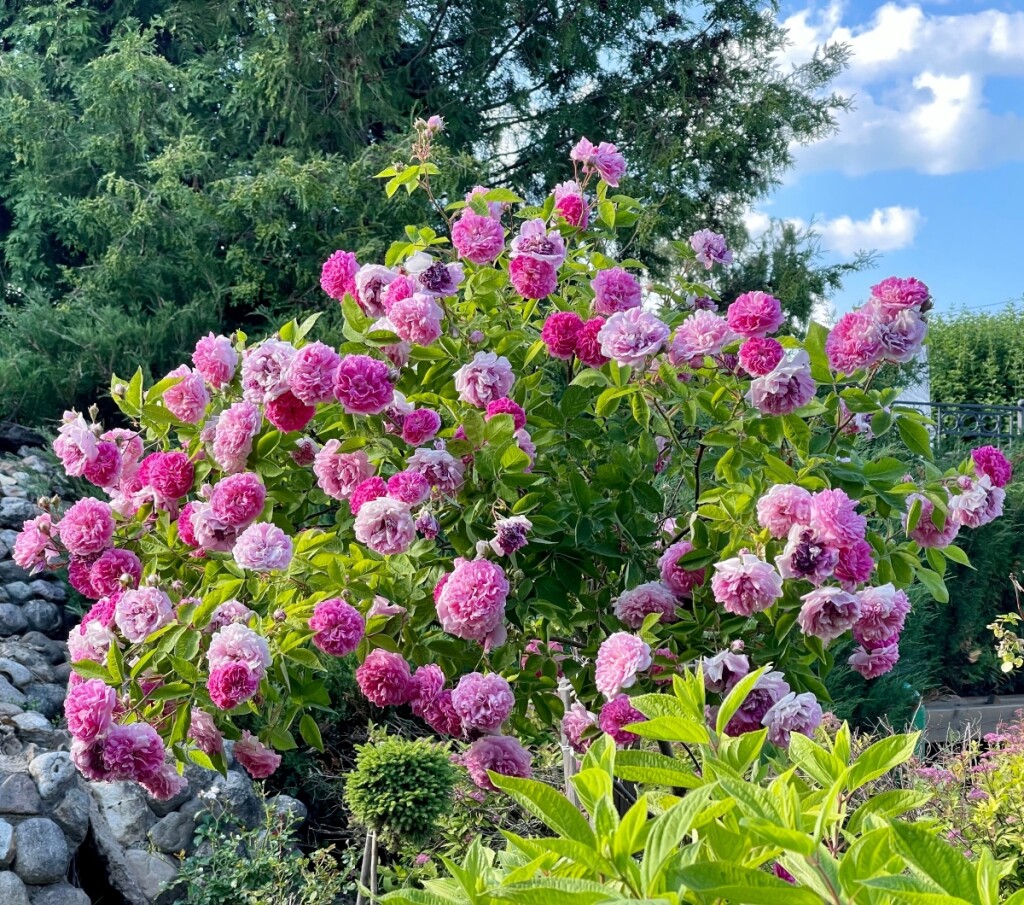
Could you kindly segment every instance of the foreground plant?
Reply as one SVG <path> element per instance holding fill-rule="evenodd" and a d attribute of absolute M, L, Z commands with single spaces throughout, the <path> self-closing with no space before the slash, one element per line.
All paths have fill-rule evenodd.
<path fill-rule="evenodd" d="M 754 668 L 771 665 L 724 729 L 731 736 L 766 726 L 778 746 L 818 725 L 833 641 L 851 631 L 859 644 L 849 663 L 870 679 L 892 668 L 909 603 L 904 589 L 917 580 L 943 601 L 945 563 L 967 561 L 954 538 L 999 516 L 1010 464 L 991 447 L 944 474 L 931 465 L 928 431 L 918 412 L 892 405 L 897 391 L 868 388 L 878 367 L 916 355 L 926 331 L 927 288 L 916 279 L 885 279 L 867 304 L 829 332 L 813 323 L 804 340 L 770 335 L 788 326 L 777 298 L 746 292 L 718 315 L 712 276 L 732 259 L 722 237 L 705 230 L 676 245 L 681 276 L 670 285 L 643 286 L 640 262 L 607 254 L 628 247 L 640 204 L 613 191 L 626 166 L 615 146 L 581 140 L 572 152 L 573 178 L 555 187 L 541 207 L 530 207 L 507 189 L 474 188 L 463 202 L 434 197 L 431 148 L 444 124 L 435 118 L 419 124 L 411 160 L 382 172 L 387 193 L 422 191 L 435 202 L 445 233 L 410 226 L 379 264 L 337 250 L 324 265 L 320 284 L 344 313 L 342 337 L 311 341 L 316 315 L 253 344 L 243 335 L 202 337 L 191 360 L 151 387 L 114 376 L 110 392 L 133 427 L 107 430 L 70 411 L 54 446 L 70 474 L 83 476 L 108 493 L 28 522 L 14 553 L 26 569 L 67 567 L 73 585 L 97 602 L 68 640 L 77 673 L 67 704 L 75 762 L 90 779 L 137 779 L 155 796 L 172 795 L 183 781 L 173 764 L 190 761 L 222 768 L 224 738 L 253 777 L 268 777 L 297 739 L 321 745 L 314 712 L 330 705 L 321 677 L 323 658 L 357 654 L 359 689 L 377 707 L 407 707 L 436 733 L 469 743 L 459 757 L 478 786 L 492 787 L 491 773 L 529 776 L 531 756 L 517 738 L 559 726 L 582 751 L 596 722 L 625 746 L 637 711 L 627 695 L 670 682 L 678 664 L 704 657 L 710 692 L 722 697 Z M 895 428 L 918 464 L 872 454 L 864 439 Z M 567 709 L 556 689 L 561 674 L 575 696 Z"/>
<path fill-rule="evenodd" d="M 741 709 L 757 678 L 752 673 L 727 696 L 713 728 L 704 722 L 704 677 L 690 673 L 673 679 L 675 694 L 640 695 L 634 702 L 651 716 L 627 727 L 642 737 L 686 746 L 686 758 L 641 749 L 617 751 L 613 738 L 605 734 L 593 742 L 571 784 L 584 812 L 561 793 L 535 780 L 492 774 L 492 783 L 545 825 L 550 835 L 526 837 L 504 831 L 508 846 L 498 855 L 475 840 L 460 863 L 443 858 L 449 877 L 425 881 L 422 889 L 398 890 L 381 898 L 392 905 L 427 905 L 562 902 L 739 903 L 815 905 L 926 903 L 993 905 L 1001 901 L 1020 905 L 1024 892 L 1000 900 L 1000 888 L 1014 873 L 1015 859 L 995 860 L 987 849 L 979 849 L 970 862 L 931 827 L 902 820 L 901 816 L 928 803 L 930 792 L 898 787 L 870 795 L 865 789 L 908 761 L 919 735 L 895 736 L 876 741 L 856 756 L 851 754 L 851 736 L 847 724 L 823 743 L 796 734 L 787 753 L 770 745 L 766 728 L 734 738 L 723 731 L 731 715 Z M 622 813 L 618 802 L 633 787 L 632 805 Z"/>

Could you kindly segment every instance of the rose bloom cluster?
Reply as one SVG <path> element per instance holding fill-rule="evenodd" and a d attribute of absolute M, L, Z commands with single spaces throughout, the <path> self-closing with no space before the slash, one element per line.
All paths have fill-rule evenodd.
<path fill-rule="evenodd" d="M 553 187 L 547 216 L 513 220 L 506 204 L 477 186 L 455 208 L 450 253 L 415 247 L 386 266 L 338 249 L 323 262 L 319 285 L 366 341 L 361 349 L 304 340 L 305 326 L 247 346 L 242 336 L 206 335 L 144 402 L 175 430 L 106 430 L 75 412 L 66 413 L 54 447 L 68 474 L 84 478 L 106 494 L 29 520 L 15 542 L 15 561 L 30 572 L 67 566 L 72 584 L 95 604 L 68 640 L 73 660 L 105 664 L 111 656 L 137 664 L 160 635 L 198 624 L 187 738 L 190 749 L 215 759 L 232 738 L 236 758 L 258 779 L 272 774 L 281 757 L 231 720 L 273 701 L 283 664 L 303 642 L 327 656 L 358 655 L 357 688 L 375 708 L 404 707 L 434 732 L 463 745 L 457 758 L 478 787 L 493 789 L 490 772 L 528 777 L 532 760 L 511 729 L 528 711 L 505 676 L 490 670 L 491 654 L 520 632 L 506 612 L 517 597 L 538 520 L 509 512 L 505 500 L 489 500 L 488 530 L 462 547 L 448 542 L 444 527 L 490 492 L 478 464 L 481 423 L 511 424 L 510 450 L 524 475 L 550 467 L 531 433 L 543 419 L 529 409 L 541 397 L 534 374 L 517 373 L 499 336 L 456 321 L 472 277 L 483 267 L 507 293 L 502 305 L 538 315 L 532 338 L 555 360 L 537 364 L 560 376 L 613 363 L 652 383 L 672 369 L 680 381 L 728 379 L 740 387 L 729 404 L 767 417 L 796 413 L 816 396 L 809 352 L 774 336 L 787 325 L 780 300 L 761 290 L 742 293 L 720 315 L 712 302 L 675 312 L 655 308 L 632 262 L 586 262 L 573 246 L 604 192 L 626 177 L 626 161 L 614 145 L 583 139 L 572 148 L 573 178 Z M 580 674 L 594 677 L 563 716 L 566 738 L 581 753 L 598 730 L 625 746 L 639 739 L 628 727 L 644 718 L 628 695 L 671 680 L 678 654 L 648 642 L 660 626 L 681 623 L 708 600 L 728 615 L 754 620 L 792 589 L 800 597 L 799 629 L 827 644 L 850 631 L 858 646 L 849 663 L 869 679 L 893 668 L 909 603 L 892 584 L 871 584 L 875 563 L 865 514 L 841 488 L 808 490 L 794 483 L 770 487 L 758 501 L 748 543 L 712 566 L 684 532 L 671 531 L 657 551 L 632 550 L 649 573 L 611 591 L 615 627 Z M 300 580 L 318 531 L 290 521 L 286 501 L 297 495 L 287 479 L 301 470 L 303 486 L 343 543 L 405 575 L 420 557 L 432 556 L 433 616 L 449 647 L 472 651 L 474 672 L 411 662 L 383 632 L 424 630 L 424 620 L 359 583 L 308 593 Z M 174 794 L 183 782 L 163 749 L 175 706 L 146 706 L 147 723 L 129 694 L 97 679 L 75 679 L 67 701 L 75 762 L 89 778 L 135 780 L 160 797 Z M 840 321 L 825 345 L 832 368 L 843 373 L 913 358 L 925 336 L 929 292 L 918 280 L 891 278 L 874 287 L 869 304 Z M 1012 468 L 1000 451 L 983 446 L 960 475 L 948 480 L 945 519 L 925 492 L 908 497 L 907 534 L 922 547 L 948 545 L 961 527 L 978 527 L 999 515 Z M 811 734 L 823 717 L 814 695 L 794 691 L 782 672 L 757 663 L 764 671 L 725 731 L 733 735 L 766 727 L 772 743 L 785 747 L 793 733 Z M 738 643 L 703 659 L 708 692 L 724 695 L 755 667 Z M 166 548 L 187 567 L 181 575 L 231 574 L 239 599 L 208 601 L 187 581 L 163 577 Z M 694 263 L 706 273 L 733 261 L 724 236 L 702 229 L 688 241 Z M 145 705 L 169 677 L 143 668 L 136 680 Z M 566 658 L 559 644 L 533 642 L 526 655 Z M 657 473 L 669 467 L 673 444 L 659 436 Z M 144 537 L 160 537 L 161 553 L 140 559 Z M 417 384 L 427 361 L 444 382 Z"/>

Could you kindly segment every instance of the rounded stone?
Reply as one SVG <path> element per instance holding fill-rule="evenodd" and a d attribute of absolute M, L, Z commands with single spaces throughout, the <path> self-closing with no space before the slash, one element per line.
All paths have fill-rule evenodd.
<path fill-rule="evenodd" d="M 67 600 L 67 591 L 62 583 L 58 581 L 49 581 L 41 579 L 36 579 L 28 583 L 34 597 L 55 603 L 61 603 Z"/>
<path fill-rule="evenodd" d="M 89 784 L 90 791 L 98 807 L 98 817 L 105 821 L 111 835 L 118 844 L 127 847 L 144 843 L 149 829 L 157 819 L 147 804 L 145 794 L 137 784 L 125 781 L 108 783 L 99 782 Z"/>
<path fill-rule="evenodd" d="M 12 717 L 11 721 L 14 725 L 19 738 L 23 743 L 39 745 L 48 748 L 56 747 L 55 741 L 59 743 L 59 739 L 55 738 L 60 732 L 42 712 L 28 710 Z"/>
<path fill-rule="evenodd" d="M 15 873 L 8 871 L 0 871 L 0 901 L 6 905 L 31 905 L 26 887 L 22 881 Z"/>
<path fill-rule="evenodd" d="M 9 598 L 13 603 L 22 604 L 29 600 L 32 596 L 31 586 L 23 581 L 11 581 L 5 585 L 5 589 Z"/>
<path fill-rule="evenodd" d="M 298 825 L 304 823 L 308 815 L 308 809 L 304 803 L 288 795 L 280 794 L 268 799 L 267 804 L 274 813 Z"/>
<path fill-rule="evenodd" d="M 7 582 L 32 580 L 29 572 L 19 566 L 12 560 L 0 560 L 0 583 L 6 584 Z"/>
<path fill-rule="evenodd" d="M 14 859 L 15 848 L 14 843 L 14 827 L 6 820 L 0 818 L 0 869 L 9 868 Z"/>
<path fill-rule="evenodd" d="M 16 815 L 34 815 L 40 812 L 42 803 L 35 783 L 27 773 L 13 773 L 4 777 L 0 785 L 0 813 Z"/>
<path fill-rule="evenodd" d="M 48 815 L 61 827 L 73 848 L 77 848 L 84 840 L 88 832 L 90 821 L 90 800 L 88 794 L 81 787 L 70 787 L 53 804 L 53 810 Z"/>
<path fill-rule="evenodd" d="M 183 851 L 187 852 L 192 849 L 195 830 L 195 819 L 180 811 L 169 814 L 158 821 L 149 832 L 149 838 L 155 848 L 162 852 L 173 855 Z"/>
<path fill-rule="evenodd" d="M 42 714 L 50 720 L 62 713 L 67 691 L 66 687 L 51 683 L 39 683 L 26 686 L 24 690 L 27 700 L 27 705 Z"/>
<path fill-rule="evenodd" d="M 0 606 L 0 636 L 20 635 L 28 629 L 28 622 L 20 607 L 4 601 Z"/>
<path fill-rule="evenodd" d="M 20 530 L 26 520 L 32 519 L 39 514 L 39 509 L 34 503 L 22 498 L 6 496 L 0 499 L 0 526 Z"/>
<path fill-rule="evenodd" d="M 55 883 L 64 878 L 69 864 L 71 854 L 64 833 L 58 825 L 48 818 L 33 817 L 18 825 L 15 830 L 15 851 L 14 870 L 22 880 L 29 884 L 42 885 Z"/>
<path fill-rule="evenodd" d="M 30 905 L 90 905 L 90 900 L 88 896 L 82 889 L 76 888 L 67 883 L 62 883 L 30 890 Z"/>
<path fill-rule="evenodd" d="M 177 879 L 178 871 L 173 861 L 166 856 L 138 849 L 131 849 L 125 852 L 125 863 L 126 871 L 149 901 L 156 901 Z"/>
<path fill-rule="evenodd" d="M 40 794 L 45 799 L 51 798 L 65 790 L 75 777 L 76 769 L 68 752 L 60 751 L 54 751 L 36 756 L 29 764 L 29 773 L 35 781 Z"/>
<path fill-rule="evenodd" d="M 22 664 L 5 657 L 0 657 L 0 674 L 9 680 L 15 686 L 21 688 L 32 682 L 33 678 L 32 672 Z"/>
<path fill-rule="evenodd" d="M 61 612 L 57 605 L 48 601 L 39 599 L 33 599 L 25 603 L 22 608 L 29 625 L 32 630 L 48 634 L 55 632 L 61 628 L 63 622 Z"/>

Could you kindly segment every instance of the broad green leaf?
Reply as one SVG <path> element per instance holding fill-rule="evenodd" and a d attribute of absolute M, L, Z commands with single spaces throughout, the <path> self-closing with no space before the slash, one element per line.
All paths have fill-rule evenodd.
<path fill-rule="evenodd" d="M 648 738 L 667 741 L 695 744 L 707 744 L 710 740 L 706 727 L 701 724 L 689 720 L 671 716 L 661 716 L 642 722 L 628 724 L 623 728 L 644 738 Z"/>
<path fill-rule="evenodd" d="M 734 686 L 721 704 L 716 720 L 716 730 L 717 735 L 723 735 L 730 721 L 751 691 L 768 668 L 763 667 L 755 671 L 749 673 Z"/>
<path fill-rule="evenodd" d="M 562 795 L 550 787 L 535 780 L 504 776 L 491 772 L 490 776 L 495 787 L 506 793 L 522 807 L 544 822 L 549 828 L 566 837 L 591 846 L 596 844 L 593 831 L 579 811 Z"/>
<path fill-rule="evenodd" d="M 861 832 L 866 818 L 873 815 L 883 818 L 891 818 L 921 807 L 933 797 L 928 792 L 904 789 L 893 789 L 872 796 L 855 810 L 849 820 L 847 827 L 852 834 Z"/>
<path fill-rule="evenodd" d="M 981 905 L 973 867 L 958 849 L 938 838 L 932 831 L 913 824 L 896 821 L 891 826 L 897 848 L 910 865 L 914 873 L 929 880 L 950 896 L 958 897 L 975 905 Z"/>
<path fill-rule="evenodd" d="M 821 897 L 809 890 L 790 884 L 765 871 L 761 871 L 724 863 L 701 863 L 682 868 L 678 873 L 687 888 L 707 896 L 712 896 L 734 905 L 822 905 Z"/>
<path fill-rule="evenodd" d="M 615 775 L 624 780 L 641 783 L 662 785 L 671 787 L 696 788 L 704 784 L 705 780 L 695 774 L 688 759 L 678 759 L 655 752 L 636 749 L 627 749 L 617 753 L 615 765 Z"/>
<path fill-rule="evenodd" d="M 927 429 L 922 423 L 900 414 L 896 419 L 897 427 L 901 438 L 910 451 L 928 460 L 932 460 L 931 439 Z"/>

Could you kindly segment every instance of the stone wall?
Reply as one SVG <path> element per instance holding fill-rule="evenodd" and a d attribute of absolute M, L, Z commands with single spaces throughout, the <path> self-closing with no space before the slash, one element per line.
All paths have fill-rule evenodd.
<path fill-rule="evenodd" d="M 179 858 L 192 851 L 197 816 L 207 807 L 226 808 L 248 826 L 260 821 L 264 804 L 250 778 L 230 759 L 227 777 L 195 767 L 186 770 L 189 786 L 177 799 L 158 803 L 133 783 L 91 783 L 84 780 L 69 760 L 70 737 L 63 726 L 63 701 L 70 673 L 65 640 L 77 617 L 67 605 L 69 592 L 58 574 L 29 576 L 9 558 L 21 522 L 38 514 L 33 499 L 62 491 L 55 469 L 43 453 L 22 447 L 15 455 L 0 455 L 0 905 L 87 905 L 102 898 L 104 905 L 170 905 L 176 898 L 173 888 Z M 283 797 L 270 805 L 295 812 L 303 806 Z"/>

